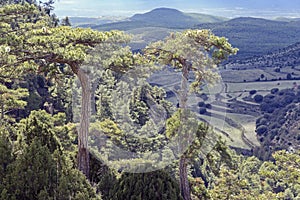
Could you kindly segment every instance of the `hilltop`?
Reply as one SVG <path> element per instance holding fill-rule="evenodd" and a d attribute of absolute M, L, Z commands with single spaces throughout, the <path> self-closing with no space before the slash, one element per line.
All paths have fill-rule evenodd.
<path fill-rule="evenodd" d="M 239 53 L 235 56 L 230 58 L 230 61 L 252 58 L 254 56 L 262 56 L 266 54 L 288 46 L 300 42 L 300 20 L 297 18 L 277 18 L 274 20 L 260 18 L 246 17 L 242 17 L 231 19 L 215 16 L 197 13 L 187 13 L 171 8 L 158 8 L 142 14 L 136 14 L 128 18 L 112 17 L 114 18 L 70 18 L 71 22 L 73 26 L 88 27 L 101 31 L 118 30 L 122 30 L 134 35 L 131 46 L 133 50 L 138 50 L 144 48 L 147 43 L 154 41 L 163 39 L 171 32 L 179 31 L 185 29 L 195 28 L 212 30 L 215 35 L 227 37 L 233 46 L 239 48 Z"/>
<path fill-rule="evenodd" d="M 135 35 L 132 47 L 135 50 L 141 49 L 149 42 L 162 39 L 171 32 L 178 31 L 185 29 L 191 28 L 208 29 L 212 30 L 215 35 L 227 37 L 233 46 L 239 48 L 239 51 L 237 55 L 231 58 L 231 60 L 249 58 L 255 56 L 261 56 L 274 51 L 299 42 L 300 34 L 300 21 L 296 19 L 284 20 L 273 20 L 249 17 L 242 17 L 231 19 L 209 15 L 194 13 L 185 13 L 175 9 L 167 8 L 158 8 L 142 14 L 136 14 L 126 20 L 110 23 L 92 26 L 90 27 L 97 30 L 106 31 L 115 29 L 122 30 Z"/>
<path fill-rule="evenodd" d="M 177 29 L 185 29 L 194 27 L 198 24 L 207 23 L 215 23 L 224 21 L 228 20 L 227 18 L 208 15 L 202 14 L 189 13 L 185 13 L 175 9 L 167 8 L 158 8 L 142 14 L 136 14 L 129 18 L 128 20 L 119 22 L 105 24 L 105 25 L 92 26 L 93 29 L 101 30 L 105 31 L 114 29 L 123 30 L 127 31 L 132 29 L 150 27 L 159 27 Z"/>

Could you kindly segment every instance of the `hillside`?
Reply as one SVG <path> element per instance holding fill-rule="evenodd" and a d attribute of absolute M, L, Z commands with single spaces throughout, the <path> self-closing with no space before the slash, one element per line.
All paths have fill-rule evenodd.
<path fill-rule="evenodd" d="M 264 96 L 262 101 L 260 105 L 261 110 L 264 114 L 256 120 L 256 130 L 258 139 L 260 140 L 261 146 L 256 148 L 256 153 L 255 154 L 264 159 L 268 159 L 273 151 L 284 149 L 299 149 L 300 140 L 299 127 L 299 119 L 300 103 L 299 105 L 300 96 L 299 87 L 296 87 L 292 89 L 277 90 L 273 89 L 271 93 Z"/>
<path fill-rule="evenodd" d="M 202 14 L 186 13 L 180 11 L 175 9 L 167 8 L 158 8 L 143 14 L 135 14 L 127 21 L 118 22 L 114 23 L 109 23 L 104 25 L 94 26 L 91 28 L 99 30 L 113 30 L 111 29 L 128 30 L 137 28 L 152 27 L 160 27 L 178 29 L 182 29 L 191 28 L 198 24 L 207 23 L 212 23 L 221 22 L 227 20 L 226 18 L 207 15 Z"/>
<path fill-rule="evenodd" d="M 133 50 L 137 50 L 142 49 L 148 44 L 151 42 L 157 41 L 162 39 L 166 37 L 172 32 L 175 30 L 161 27 L 146 27 L 144 28 L 138 28 L 129 30 L 126 32 L 133 35 L 133 37 L 129 45 Z"/>
<path fill-rule="evenodd" d="M 299 66 L 300 64 L 300 43 L 296 43 L 285 48 L 282 48 L 278 50 L 271 52 L 261 56 L 254 56 L 247 59 L 237 60 L 231 62 L 226 65 L 227 68 L 244 69 L 262 68 L 271 67 L 275 68 L 276 67 L 283 67 L 287 66 L 292 67 Z"/>
<path fill-rule="evenodd" d="M 269 52 L 272 52 L 285 47 L 296 43 L 300 41 L 300 24 L 299 20 L 269 20 L 260 18 L 242 17 L 229 20 L 225 18 L 193 13 L 184 13 L 175 9 L 165 8 L 159 8 L 143 14 L 137 14 L 133 16 L 125 21 L 121 21 L 105 24 L 93 26 L 91 27 L 94 29 L 105 31 L 116 29 L 127 31 L 130 33 L 139 32 L 139 37 L 143 37 L 141 30 L 145 29 L 145 35 L 149 38 L 163 39 L 169 32 L 190 28 L 211 29 L 214 34 L 228 38 L 230 43 L 235 47 L 239 48 L 239 52 L 236 56 L 229 58 L 232 60 L 230 61 L 243 59 L 255 56 L 261 56 Z M 143 48 L 148 41 L 134 41 L 133 49 Z M 155 30 L 159 26 L 159 34 L 157 34 Z M 162 29 L 167 30 L 162 33 Z"/>
<path fill-rule="evenodd" d="M 237 18 L 227 21 L 218 23 L 200 24 L 196 27 L 202 29 L 211 29 L 215 34 L 220 36 L 224 36 L 229 39 L 231 44 L 239 49 L 238 55 L 234 57 L 241 59 L 249 57 L 256 55 L 256 56 L 264 54 L 296 43 L 300 41 L 300 27 L 298 21 L 292 22 L 288 22 L 246 17 L 240 17 L 242 18 Z"/>

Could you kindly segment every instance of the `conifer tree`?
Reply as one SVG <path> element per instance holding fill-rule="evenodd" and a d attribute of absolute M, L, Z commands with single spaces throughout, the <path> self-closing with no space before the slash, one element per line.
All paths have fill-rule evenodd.
<path fill-rule="evenodd" d="M 88 51 L 100 43 L 121 43 L 127 41 L 128 37 L 121 32 L 116 31 L 106 32 L 100 32 L 89 29 L 73 28 L 67 26 L 55 27 L 49 15 L 41 13 L 35 5 L 25 3 L 4 6 L 0 8 L 1 27 L 0 32 L 1 37 L 0 44 L 0 79 L 5 80 L 17 77 L 17 75 L 30 72 L 46 74 L 45 76 L 57 78 L 64 75 L 59 69 L 60 64 L 65 64 L 69 67 L 69 71 L 78 77 L 80 81 L 82 89 L 81 119 L 80 124 L 78 142 L 78 167 L 87 177 L 89 172 L 89 164 L 87 139 L 88 133 L 90 105 L 90 85 L 88 77 L 84 70 L 80 68 L 88 56 Z"/>
<path fill-rule="evenodd" d="M 1 191 L 0 195 L 0 199 L 8 199 L 7 195 L 7 191 L 8 192 L 6 188 L 7 182 L 8 166 L 14 161 L 13 152 L 13 146 L 11 141 L 9 137 L 9 133 L 1 127 L 0 128 L 0 191 Z"/>
<path fill-rule="evenodd" d="M 151 59 L 157 60 L 158 63 L 165 65 L 170 65 L 176 69 L 180 69 L 182 74 L 181 87 L 179 93 L 179 107 L 182 111 L 180 121 L 184 123 L 187 119 L 186 111 L 187 107 L 188 93 L 191 91 L 199 91 L 201 86 L 204 82 L 213 83 L 217 81 L 219 77 L 216 71 L 218 64 L 232 54 L 236 54 L 237 49 L 231 47 L 230 43 L 223 37 L 218 37 L 208 30 L 187 30 L 180 33 L 173 33 L 163 41 L 156 42 L 146 47 L 145 52 Z M 184 153 L 180 158 L 179 164 L 180 184 L 181 193 L 184 199 L 187 200 L 191 200 L 190 190 L 187 173 L 187 158 Z M 195 73 L 195 78 L 189 88 L 188 80 L 190 72 Z M 179 133 L 186 141 L 190 141 L 190 134 Z"/>
<path fill-rule="evenodd" d="M 169 176 L 169 174 L 162 170 L 146 173 L 124 173 L 118 181 L 113 190 L 112 195 L 109 199 L 116 200 L 128 200 L 132 199 L 149 200 L 158 200 L 162 199 L 175 200 L 181 200 L 180 192 L 178 186 L 174 180 Z"/>
<path fill-rule="evenodd" d="M 4 124 L 4 121 L 9 121 L 13 120 L 9 115 L 12 111 L 16 111 L 15 110 L 24 108 L 26 105 L 26 101 L 24 101 L 24 98 L 28 96 L 28 92 L 27 89 L 23 88 L 19 88 L 13 89 L 8 88 L 5 84 L 1 84 L 0 82 L 0 126 Z"/>

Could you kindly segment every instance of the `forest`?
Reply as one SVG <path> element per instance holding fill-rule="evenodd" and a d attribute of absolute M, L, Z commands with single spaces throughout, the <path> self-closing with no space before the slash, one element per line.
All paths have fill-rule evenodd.
<path fill-rule="evenodd" d="M 141 51 L 132 51 L 128 44 L 133 36 L 122 31 L 99 31 L 88 28 L 72 27 L 68 17 L 60 20 L 55 16 L 54 1 L 37 2 L 33 0 L 1 0 L 0 5 L 0 180 L 0 200 L 67 200 L 72 199 L 135 200 L 207 200 L 230 199 L 261 200 L 280 199 L 285 200 L 300 199 L 300 152 L 290 146 L 300 140 L 298 124 L 290 121 L 299 118 L 299 88 L 281 90 L 274 88 L 271 93 L 264 96 L 256 94 L 252 100 L 258 104 L 262 114 L 256 121 L 256 130 L 261 146 L 251 149 L 252 155 L 246 155 L 230 147 L 209 123 L 200 119 L 189 104 L 194 94 L 200 95 L 204 86 L 216 84 L 221 78 L 217 70 L 223 62 L 237 54 L 238 48 L 233 47 L 225 37 L 215 35 L 210 29 L 188 29 L 170 34 L 165 39 L 150 43 Z M 173 90 L 177 102 L 172 102 L 167 99 L 168 93 L 162 86 L 148 83 L 151 75 L 164 71 L 180 73 L 179 88 Z M 288 132 L 285 128 L 292 125 L 294 132 Z"/>

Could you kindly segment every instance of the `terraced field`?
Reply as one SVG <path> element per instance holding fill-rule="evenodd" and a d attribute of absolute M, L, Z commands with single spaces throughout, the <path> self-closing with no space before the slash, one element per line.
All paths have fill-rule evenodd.
<path fill-rule="evenodd" d="M 261 115 L 259 105 L 253 101 L 253 97 L 257 94 L 265 95 L 270 93 L 271 89 L 276 88 L 282 89 L 287 88 L 292 88 L 295 81 L 299 85 L 300 81 L 290 80 L 291 81 L 284 80 L 279 81 L 261 82 L 246 82 L 234 83 L 224 82 L 212 87 L 207 87 L 202 88 L 202 94 L 190 94 L 188 102 L 190 109 L 194 111 L 199 119 L 207 122 L 213 126 L 215 131 L 225 139 L 230 146 L 245 149 L 250 149 L 255 146 L 260 145 L 256 137 L 256 119 Z M 148 81 L 153 85 L 162 86 L 167 92 L 167 99 L 175 105 L 178 103 L 177 97 L 180 87 L 180 83 L 181 77 L 179 72 L 176 72 L 169 69 L 165 69 L 153 75 Z M 201 107 L 206 109 L 206 112 L 201 114 L 199 112 Z M 253 96 L 248 93 L 252 90 L 258 91 Z M 199 105 L 198 102 L 204 102 Z"/>

